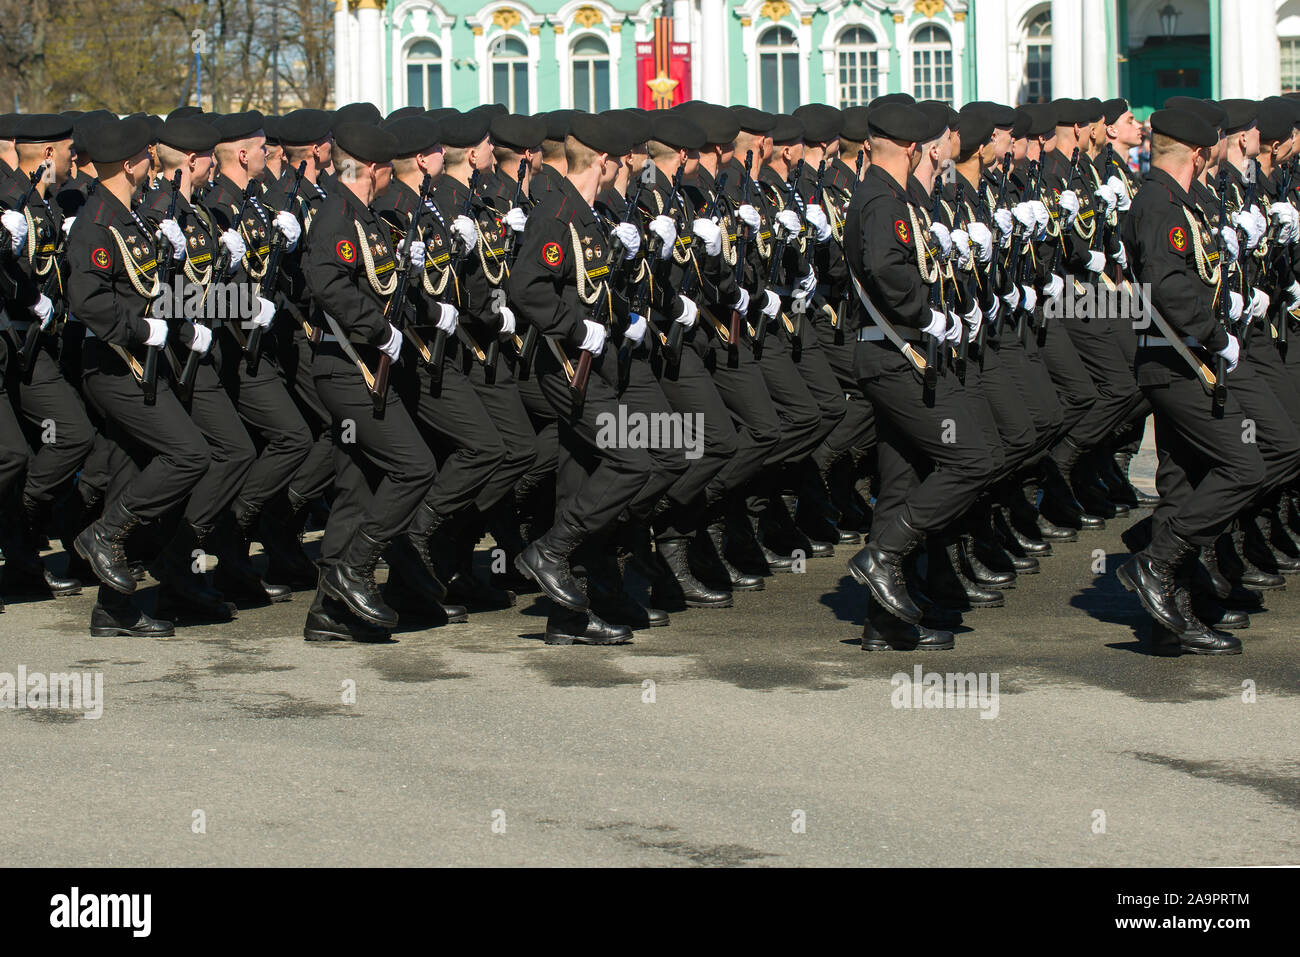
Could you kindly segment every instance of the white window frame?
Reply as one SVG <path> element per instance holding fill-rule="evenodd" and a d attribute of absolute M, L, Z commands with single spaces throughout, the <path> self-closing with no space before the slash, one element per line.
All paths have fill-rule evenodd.
<path fill-rule="evenodd" d="M 835 44 L 833 55 L 836 84 L 836 100 L 834 105 L 842 107 L 848 105 L 865 105 L 881 94 L 881 75 L 880 60 L 882 49 L 876 34 L 865 25 L 853 24 L 843 28 Z M 853 69 L 859 76 L 863 66 L 864 59 L 870 64 L 869 71 L 874 77 L 866 82 L 852 84 L 865 89 L 865 98 L 854 104 L 848 104 L 845 100 L 841 73 L 845 68 L 841 58 L 852 53 L 858 60 Z M 848 42 L 844 37 L 851 31 L 856 30 L 866 31 L 871 39 L 864 42 L 860 41 Z"/>
<path fill-rule="evenodd" d="M 932 57 L 929 69 L 933 78 L 936 66 L 932 55 L 947 52 L 952 71 L 951 94 L 946 101 L 955 107 L 959 102 L 959 63 L 956 53 L 952 31 L 941 23 L 933 22 L 923 22 L 911 31 L 909 38 L 906 74 L 912 86 L 911 94 L 918 100 L 930 99 L 945 100 L 945 97 L 930 95 L 934 90 L 927 90 L 918 85 L 916 76 L 918 66 L 917 59 L 918 53 L 930 53 Z M 947 39 L 947 43 L 943 44 L 930 41 L 921 42 L 917 39 L 925 30 L 934 30 L 941 31 Z M 941 86 L 943 81 L 936 83 L 931 80 L 930 87 Z"/>
<path fill-rule="evenodd" d="M 758 83 L 755 87 L 755 104 L 759 109 L 764 109 L 762 82 L 762 56 L 775 54 L 778 58 L 777 80 L 778 84 L 778 101 L 775 113 L 787 113 L 806 101 L 802 91 L 805 84 L 803 77 L 803 65 L 801 61 L 798 34 L 786 24 L 778 23 L 762 30 L 757 36 L 754 54 L 755 63 L 758 74 Z M 786 94 L 784 79 L 784 60 L 788 57 L 794 58 L 797 69 L 800 104 L 785 104 Z M 763 41 L 777 33 L 787 34 L 791 38 L 790 42 L 777 45 L 766 45 Z"/>
<path fill-rule="evenodd" d="M 1052 28 L 1051 21 L 1051 9 L 1049 5 L 1031 16 L 1026 24 L 1023 38 L 1022 81 L 1017 96 L 1023 94 L 1027 102 L 1033 102 L 1029 86 L 1028 66 L 1031 52 L 1036 48 L 1043 47 L 1047 48 L 1047 68 L 1046 81 L 1048 89 L 1047 102 L 1051 99 Z M 1045 15 L 1048 20 L 1047 33 L 1035 36 L 1031 31 L 1033 27 Z"/>
<path fill-rule="evenodd" d="M 567 104 L 567 108 L 577 108 L 577 91 L 574 85 L 574 68 L 579 61 L 593 63 L 604 61 L 608 66 L 608 81 L 609 109 L 617 109 L 616 80 L 618 66 L 613 54 L 609 38 L 594 29 L 574 34 L 565 46 L 567 54 L 560 65 L 567 89 L 561 91 L 561 103 Z M 575 54 L 576 47 L 582 40 L 593 37 L 600 41 L 605 49 L 604 55 Z M 594 68 L 590 68 L 588 81 L 593 87 L 592 105 L 595 106 L 594 85 Z"/>

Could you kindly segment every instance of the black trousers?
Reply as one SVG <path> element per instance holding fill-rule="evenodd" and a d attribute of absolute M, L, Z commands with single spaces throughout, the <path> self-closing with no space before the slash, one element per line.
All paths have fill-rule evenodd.
<path fill-rule="evenodd" d="M 1025 384 L 1017 375 L 1015 351 L 1010 349 L 1005 355 L 1000 349 L 988 348 L 987 344 L 981 361 L 968 362 L 966 384 L 968 389 L 982 397 L 988 408 L 1001 451 L 1002 463 L 998 470 L 998 479 L 1017 471 L 1039 447 L 1041 436 L 1035 425 L 1024 390 Z"/>
<path fill-rule="evenodd" d="M 715 338 L 704 355 L 704 365 L 711 373 L 715 389 L 732 418 L 736 439 L 735 451 L 725 465 L 706 486 L 706 505 L 711 506 L 722 500 L 727 493 L 741 488 L 758 474 L 778 444 L 781 421 L 777 408 L 769 392 L 759 363 L 754 360 L 751 349 L 742 344 L 735 354 L 734 367 L 728 348 Z"/>
<path fill-rule="evenodd" d="M 1134 378 L 1132 362 L 1126 355 L 1119 341 L 1125 330 L 1115 328 L 1122 324 L 1127 329 L 1127 321 L 1107 316 L 1099 316 L 1090 319 L 1064 318 L 1056 321 L 1056 328 L 1049 331 L 1049 337 L 1064 330 L 1073 344 L 1078 358 L 1095 386 L 1097 400 L 1084 420 L 1072 430 L 1071 436 L 1080 447 L 1088 449 L 1110 439 L 1137 409 L 1143 398 Z"/>
<path fill-rule="evenodd" d="M 26 376 L 18 379 L 14 402 L 16 411 L 26 423 L 34 451 L 28 466 L 24 494 L 36 502 L 53 503 L 67 483 L 71 481 L 89 454 L 94 442 L 94 432 L 80 396 L 63 375 L 57 356 L 58 340 L 52 336 L 43 334 L 31 369 Z"/>
<path fill-rule="evenodd" d="M 122 359 L 98 338 L 87 338 L 83 345 L 83 393 L 105 422 L 105 435 L 125 454 L 114 458 L 123 465 L 115 468 L 106 494 L 108 498 L 118 497 L 127 509 L 147 522 L 159 518 L 190 495 L 210 466 L 211 456 L 208 445 L 183 408 L 160 364 L 156 404 L 145 405 L 142 391 Z"/>
<path fill-rule="evenodd" d="M 799 461 L 810 454 L 824 437 L 822 411 L 809 390 L 806 382 L 792 360 L 788 343 L 774 320 L 769 325 L 758 364 L 780 420 L 778 440 L 763 466 L 768 467 Z"/>
<path fill-rule="evenodd" d="M 302 499 L 310 499 L 324 493 L 331 487 L 334 477 L 334 453 L 329 413 L 320 401 L 311 372 L 312 347 L 304 335 L 296 332 L 292 335 L 277 334 L 277 358 L 291 398 L 297 407 L 312 436 L 311 449 L 291 479 L 289 488 Z"/>
<path fill-rule="evenodd" d="M 820 344 L 838 388 L 845 397 L 844 415 L 812 455 L 818 467 L 824 470 L 845 452 L 854 449 L 868 449 L 876 443 L 874 415 L 870 402 L 865 399 L 854 375 L 853 366 L 856 341 L 854 331 L 845 329 L 835 330 L 828 319 L 815 324 Z"/>
<path fill-rule="evenodd" d="M 538 459 L 540 442 L 523 401 L 511 366 L 504 357 L 504 349 L 499 351 L 493 371 L 493 381 L 489 383 L 484 366 L 472 359 L 467 349 L 460 348 L 462 367 L 468 362 L 468 379 L 480 402 L 494 425 L 503 447 L 503 458 L 480 493 L 476 502 L 480 512 L 486 512 L 513 490 L 520 480 L 534 469 Z"/>
<path fill-rule="evenodd" d="M 188 411 L 191 420 L 208 445 L 211 461 L 209 468 L 192 492 L 185 510 L 185 520 L 197 527 L 215 526 L 218 517 L 231 503 L 242 486 L 256 458 L 256 450 L 227 393 L 223 388 L 211 359 L 207 358 L 199 366 Z"/>
<path fill-rule="evenodd" d="M 798 348 L 782 322 L 780 326 L 781 335 L 788 338 L 793 362 L 820 411 L 822 420 L 817 444 L 825 440 L 842 420 L 847 412 L 847 403 L 844 391 L 838 384 L 827 354 L 823 348 L 818 327 L 819 323 L 830 324 L 824 315 L 810 309 L 803 317 L 799 330 Z"/>
<path fill-rule="evenodd" d="M 337 342 L 318 345 L 311 367 L 321 401 L 330 414 L 333 427 L 337 491 L 322 542 L 322 560 L 336 562 L 348 542 L 360 529 L 379 542 L 388 542 L 407 527 L 436 478 L 436 462 L 404 404 L 391 394 L 382 418 L 375 418 L 370 395 L 360 371 L 343 353 Z M 378 351 L 366 345 L 356 349 L 371 370 L 376 369 Z"/>
<path fill-rule="evenodd" d="M 697 336 L 702 341 L 706 334 L 703 329 L 696 328 L 687 333 L 683 345 L 681 358 L 675 377 L 668 375 L 663 351 L 658 351 L 652 356 L 650 365 L 656 375 L 671 410 L 684 416 L 696 416 L 695 421 L 702 425 L 702 432 L 693 437 L 699 442 L 698 453 L 690 451 L 692 458 L 685 457 L 683 450 L 675 450 L 674 459 L 681 459 L 685 467 L 666 493 L 675 504 L 684 505 L 695 501 L 718 476 L 736 454 L 739 444 L 731 413 L 706 367 L 696 344 Z"/>
<path fill-rule="evenodd" d="M 8 501 L 7 495 L 20 484 L 29 458 L 28 446 L 17 417 L 7 395 L 0 395 L 0 501 Z"/>

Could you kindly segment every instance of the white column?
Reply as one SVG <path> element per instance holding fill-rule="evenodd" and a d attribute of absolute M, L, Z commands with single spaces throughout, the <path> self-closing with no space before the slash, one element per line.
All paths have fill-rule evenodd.
<path fill-rule="evenodd" d="M 1082 9 L 1079 0 L 1051 0 L 1052 38 L 1052 98 L 1081 98 L 1083 89 L 1082 73 L 1085 38 L 1083 27 Z"/>
<path fill-rule="evenodd" d="M 700 0 L 701 16 L 701 36 L 709 38 L 708 50 L 701 50 L 701 60 L 693 61 L 693 67 L 701 72 L 702 83 L 700 97 L 712 103 L 725 104 L 730 102 L 727 86 L 727 17 L 725 0 Z"/>
<path fill-rule="evenodd" d="M 1241 98 L 1246 96 L 1245 53 L 1243 46 L 1247 32 L 1245 20 L 1248 5 L 1238 0 L 1220 0 L 1220 98 Z"/>
<path fill-rule="evenodd" d="M 1109 27 L 1108 18 L 1113 0 L 1082 0 L 1082 26 L 1081 35 L 1087 40 L 1082 45 L 1081 68 L 1081 96 L 1105 99 L 1109 96 L 1109 77 L 1115 62 L 1108 60 L 1106 38 Z M 1059 35 L 1053 22 L 1054 56 L 1056 52 L 1055 40 Z M 1054 87 L 1053 96 L 1060 96 L 1056 92 Z"/>
<path fill-rule="evenodd" d="M 1242 16 L 1236 55 L 1239 63 L 1249 64 L 1249 69 L 1240 70 L 1239 77 L 1242 83 L 1242 92 L 1234 95 L 1255 99 L 1277 94 L 1280 86 L 1280 55 L 1277 37 L 1277 18 L 1274 0 L 1224 0 L 1224 8 L 1230 5 L 1240 7 Z M 1223 84 L 1227 84 L 1226 60 L 1221 60 L 1221 76 Z"/>
<path fill-rule="evenodd" d="M 968 50 L 968 55 L 973 56 L 976 64 L 976 89 L 966 91 L 966 100 L 978 99 L 1006 103 L 1015 103 L 1014 90 L 1009 76 L 1011 72 L 1008 45 L 1008 14 L 1006 0 L 982 0 L 978 5 L 978 27 L 974 40 L 974 47 Z"/>
<path fill-rule="evenodd" d="M 351 101 L 349 42 L 348 33 L 350 22 L 347 0 L 337 0 L 334 16 L 334 54 L 335 58 L 334 77 L 334 106 L 341 106 Z"/>
<path fill-rule="evenodd" d="M 380 10 L 377 0 L 361 0 L 357 13 L 362 64 L 359 89 L 355 91 L 358 100 L 372 103 L 382 110 L 382 89 L 384 77 L 384 64 L 380 26 Z"/>

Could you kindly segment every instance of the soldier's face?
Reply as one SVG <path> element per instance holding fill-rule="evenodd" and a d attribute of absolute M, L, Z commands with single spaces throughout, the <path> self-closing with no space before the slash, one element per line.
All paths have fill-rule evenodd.
<path fill-rule="evenodd" d="M 70 175 L 74 155 L 72 147 L 72 139 L 59 141 L 54 144 L 51 159 L 55 181 L 59 184 L 65 182 Z"/>
<path fill-rule="evenodd" d="M 1255 126 L 1245 132 L 1244 137 L 1244 156 L 1248 157 L 1254 157 L 1259 155 L 1260 149 L 1260 135 L 1258 127 Z"/>
<path fill-rule="evenodd" d="M 146 183 L 150 170 L 150 152 L 146 149 L 139 153 L 124 165 L 124 170 L 127 176 L 128 181 L 134 189 Z"/>
<path fill-rule="evenodd" d="M 213 163 L 213 153 L 210 151 L 203 154 L 195 154 L 192 162 L 191 177 L 191 181 L 197 183 L 202 183 L 208 180 Z"/>
<path fill-rule="evenodd" d="M 435 145 L 430 151 L 420 156 L 421 166 L 425 173 L 435 178 L 442 174 L 444 166 L 444 151 L 442 145 Z"/>
<path fill-rule="evenodd" d="M 332 139 L 328 138 L 315 146 L 315 154 L 318 168 L 324 169 L 329 168 L 332 163 Z"/>
<path fill-rule="evenodd" d="M 471 157 L 471 168 L 481 172 L 490 169 L 492 165 L 493 157 L 489 138 L 485 136 L 484 140 L 470 151 Z"/>
<path fill-rule="evenodd" d="M 598 154 L 597 161 L 600 166 L 600 173 L 598 182 L 600 191 L 612 185 L 616 180 L 621 157 L 611 157 L 607 154 Z"/>
<path fill-rule="evenodd" d="M 1026 158 L 1029 147 L 1029 140 L 1025 137 L 1012 139 L 1012 152 L 1013 164 L 1023 162 Z"/>
<path fill-rule="evenodd" d="M 1142 141 L 1142 128 L 1131 111 L 1127 111 L 1108 129 L 1113 135 L 1117 145 L 1126 148 L 1132 148 L 1140 145 Z"/>
<path fill-rule="evenodd" d="M 390 186 L 392 177 L 392 167 L 391 162 L 374 165 L 374 197 L 380 196 L 384 194 Z"/>
<path fill-rule="evenodd" d="M 997 157 L 1004 157 L 1006 152 L 1012 149 L 1012 137 L 1011 130 L 1003 128 L 995 128 L 991 140 L 990 144 L 993 154 Z"/>
<path fill-rule="evenodd" d="M 254 178 L 265 172 L 267 161 L 267 150 L 265 136 L 259 134 L 249 139 L 242 150 L 245 165 L 249 178 Z"/>

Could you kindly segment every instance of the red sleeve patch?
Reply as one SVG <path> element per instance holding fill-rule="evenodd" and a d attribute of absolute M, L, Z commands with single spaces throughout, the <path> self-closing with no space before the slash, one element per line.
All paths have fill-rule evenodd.
<path fill-rule="evenodd" d="M 908 223 L 900 219 L 895 222 L 894 227 L 894 232 L 901 243 L 906 246 L 910 245 L 911 241 L 910 229 Z"/>
<path fill-rule="evenodd" d="M 544 245 L 542 252 L 542 257 L 545 264 L 552 268 L 557 268 L 562 264 L 563 258 L 563 249 L 557 242 L 549 242 Z"/>
<path fill-rule="evenodd" d="M 1184 228 L 1180 226 L 1174 226 L 1169 233 L 1169 241 L 1173 249 L 1180 253 L 1185 252 L 1188 244 L 1187 234 Z"/>
<path fill-rule="evenodd" d="M 111 264 L 111 258 L 106 248 L 102 247 L 98 247 L 93 250 L 91 254 L 91 264 L 97 268 L 107 270 Z"/>
<path fill-rule="evenodd" d="M 345 239 L 339 241 L 336 245 L 336 252 L 339 258 L 344 262 L 350 264 L 356 261 L 356 246 L 349 240 Z"/>

